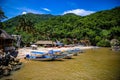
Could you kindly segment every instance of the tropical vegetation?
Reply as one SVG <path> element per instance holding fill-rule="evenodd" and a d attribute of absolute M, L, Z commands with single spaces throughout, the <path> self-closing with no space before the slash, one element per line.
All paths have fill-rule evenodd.
<path fill-rule="evenodd" d="M 103 46 L 105 47 L 110 46 L 110 40 L 114 39 L 118 39 L 120 42 L 120 7 L 115 7 L 114 9 L 108 10 L 99 11 L 90 15 L 84 16 L 79 16 L 72 13 L 67 14 L 63 15 L 59 15 L 43 14 L 38 14 L 28 13 L 23 15 L 19 15 L 3 22 L 4 26 L 5 26 L 4 29 L 10 34 L 18 34 L 22 35 L 22 39 L 24 43 L 35 42 L 38 40 L 51 40 L 55 41 L 56 39 L 61 41 L 66 44 L 72 44 L 74 39 L 78 40 L 75 42 L 79 42 L 81 40 L 90 40 L 90 41 L 92 45 Z M 0 17 L 1 19 L 5 17 Z"/>

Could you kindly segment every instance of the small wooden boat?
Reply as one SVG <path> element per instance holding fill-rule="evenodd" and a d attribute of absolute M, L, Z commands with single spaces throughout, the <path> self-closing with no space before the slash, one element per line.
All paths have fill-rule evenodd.
<path fill-rule="evenodd" d="M 84 50 L 77 48 L 74 49 L 74 50 L 79 53 L 81 53 L 86 52 Z"/>
<path fill-rule="evenodd" d="M 53 58 L 53 56 L 48 54 L 44 52 L 38 51 L 31 51 L 29 55 L 28 53 L 26 56 L 26 59 L 33 60 L 52 60 Z"/>
<path fill-rule="evenodd" d="M 64 55 L 64 59 L 71 59 L 73 55 L 74 54 L 70 54 L 66 51 L 60 53 Z"/>
<path fill-rule="evenodd" d="M 61 50 L 50 50 L 49 49 L 48 54 L 52 55 L 54 61 L 55 60 L 63 60 L 64 56 L 65 55 L 61 54 Z"/>
<path fill-rule="evenodd" d="M 79 54 L 74 50 L 67 50 L 68 54 L 70 54 L 74 56 L 77 56 Z"/>

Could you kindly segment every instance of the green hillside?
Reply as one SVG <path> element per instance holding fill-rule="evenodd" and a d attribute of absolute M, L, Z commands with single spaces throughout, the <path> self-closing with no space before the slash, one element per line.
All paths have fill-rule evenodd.
<path fill-rule="evenodd" d="M 8 33 L 13 34 L 18 34 L 22 35 L 23 41 L 26 42 L 34 42 L 38 40 L 55 40 L 57 39 L 67 44 L 71 43 L 73 43 L 67 40 L 71 39 L 69 40 L 77 39 L 78 43 L 81 39 L 89 39 L 92 45 L 105 46 L 109 46 L 109 41 L 114 38 L 120 40 L 120 7 L 116 7 L 116 8 L 109 10 L 100 11 L 90 15 L 86 16 L 80 16 L 73 14 L 72 13 L 63 15 L 55 16 L 48 14 L 35 14 L 29 13 L 24 15 L 20 15 L 10 19 L 4 22 L 5 26 L 6 25 L 5 29 Z"/>
<path fill-rule="evenodd" d="M 6 27 L 11 27 L 16 26 L 17 27 L 19 23 L 19 21 L 21 18 L 25 18 L 27 22 L 27 20 L 29 20 L 34 23 L 34 24 L 44 20 L 48 20 L 50 17 L 54 17 L 50 14 L 39 14 L 27 13 L 28 14 L 20 15 L 19 15 L 8 20 L 4 22 L 6 25 Z"/>

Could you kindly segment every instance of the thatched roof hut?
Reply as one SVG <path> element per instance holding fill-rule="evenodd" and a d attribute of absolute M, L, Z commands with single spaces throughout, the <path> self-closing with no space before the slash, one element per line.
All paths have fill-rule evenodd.
<path fill-rule="evenodd" d="M 47 44 L 53 44 L 53 42 L 51 41 L 38 41 L 34 44 L 44 44 L 42 45 Z"/>
<path fill-rule="evenodd" d="M 2 48 L 12 46 L 12 42 L 13 40 L 12 36 L 11 36 L 7 33 L 5 33 L 7 32 L 1 29 L 0 30 L 0 49 L 4 49 Z"/>
<path fill-rule="evenodd" d="M 12 36 L 11 36 L 3 30 L 1 28 L 0 31 L 0 39 L 13 39 Z"/>
<path fill-rule="evenodd" d="M 40 40 L 42 41 L 38 41 L 34 44 L 38 45 L 43 46 L 49 45 L 47 46 L 53 46 L 53 41 L 44 41 Z"/>

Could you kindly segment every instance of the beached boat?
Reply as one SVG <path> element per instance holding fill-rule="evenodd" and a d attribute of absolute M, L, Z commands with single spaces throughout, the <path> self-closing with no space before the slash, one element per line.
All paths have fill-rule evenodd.
<path fill-rule="evenodd" d="M 66 59 L 71 59 L 73 55 L 74 54 L 70 54 L 66 51 L 60 53 L 63 54 L 65 60 Z"/>
<path fill-rule="evenodd" d="M 35 51 L 31 51 L 29 55 L 28 53 L 26 56 L 26 59 L 33 60 L 61 60 L 65 57 L 62 55 L 61 55 L 59 50 L 50 50 L 47 52 Z"/>
<path fill-rule="evenodd" d="M 49 50 L 48 53 L 49 54 L 53 56 L 53 60 L 63 60 L 64 56 L 65 55 L 61 54 L 61 50 Z"/>
<path fill-rule="evenodd" d="M 52 55 L 48 55 L 47 53 L 39 51 L 31 51 L 29 55 L 28 53 L 26 56 L 26 59 L 33 60 L 52 60 L 53 56 L 52 58 Z"/>
<path fill-rule="evenodd" d="M 75 48 L 74 50 L 78 53 L 82 53 L 85 52 L 85 51 L 79 48 Z"/>
<path fill-rule="evenodd" d="M 74 56 L 77 56 L 78 55 L 77 51 L 73 49 L 74 50 L 67 50 L 68 54 L 70 54 Z"/>
<path fill-rule="evenodd" d="M 73 54 L 71 55 L 76 56 L 80 53 L 83 53 L 84 51 L 78 48 L 73 49 L 71 50 L 72 49 L 68 50 L 67 51 L 68 54 Z"/>

